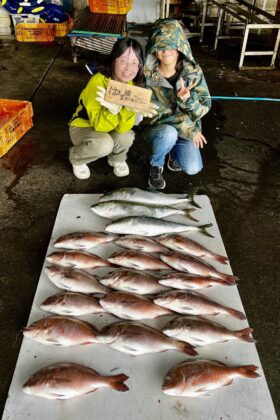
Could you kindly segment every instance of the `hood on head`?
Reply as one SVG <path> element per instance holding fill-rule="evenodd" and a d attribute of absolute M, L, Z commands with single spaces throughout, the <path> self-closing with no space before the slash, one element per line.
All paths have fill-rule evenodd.
<path fill-rule="evenodd" d="M 185 59 L 194 65 L 197 65 L 193 57 L 190 45 L 187 38 L 187 30 L 182 26 L 184 25 L 177 20 L 172 18 L 166 19 L 160 19 L 156 21 L 154 25 L 153 30 L 148 40 L 146 48 L 146 58 L 145 63 L 146 69 L 152 69 L 157 61 L 157 59 L 155 55 L 156 51 L 161 50 L 176 49 L 184 55 Z"/>

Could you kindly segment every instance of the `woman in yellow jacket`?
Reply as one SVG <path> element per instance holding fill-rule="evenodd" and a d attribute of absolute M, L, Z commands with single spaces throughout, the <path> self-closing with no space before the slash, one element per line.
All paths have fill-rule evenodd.
<path fill-rule="evenodd" d="M 115 43 L 109 59 L 110 66 L 107 70 L 94 74 L 80 95 L 77 108 L 70 122 L 70 136 L 73 146 L 69 152 L 69 157 L 75 176 L 80 179 L 90 178 L 90 171 L 88 164 L 104 156 L 108 156 L 108 164 L 113 167 L 114 174 L 119 177 L 129 175 L 129 168 L 126 162 L 127 153 L 133 142 L 135 135 L 132 128 L 135 123 L 136 111 L 104 100 L 106 89 L 110 79 L 125 83 L 141 86 L 143 79 L 143 54 L 141 46 L 136 40 L 128 38 L 122 38 Z M 156 113 L 155 107 L 151 103 L 146 111 L 141 112 L 143 116 L 153 117 Z"/>

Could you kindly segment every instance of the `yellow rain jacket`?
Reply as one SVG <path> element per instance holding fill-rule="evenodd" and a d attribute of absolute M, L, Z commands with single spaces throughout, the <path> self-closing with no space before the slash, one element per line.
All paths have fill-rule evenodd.
<path fill-rule="evenodd" d="M 124 133 L 130 130 L 134 126 L 136 113 L 128 110 L 123 106 L 118 114 L 114 115 L 105 107 L 103 107 L 97 100 L 96 102 L 97 87 L 101 86 L 107 89 L 107 86 L 110 79 L 99 73 L 92 76 L 88 83 L 81 93 L 79 99 L 79 104 L 69 124 L 70 126 L 90 128 L 91 127 L 98 132 L 109 132 L 113 130 L 117 131 L 119 133 Z M 127 84 L 133 85 L 132 80 Z"/>

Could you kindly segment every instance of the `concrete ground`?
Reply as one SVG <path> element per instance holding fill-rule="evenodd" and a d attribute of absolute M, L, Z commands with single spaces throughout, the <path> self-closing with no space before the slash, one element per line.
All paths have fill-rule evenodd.
<path fill-rule="evenodd" d="M 34 108 L 34 126 L 0 161 L 0 329 L 1 333 L 0 400 L 2 413 L 22 340 L 21 329 L 26 325 L 60 200 L 65 193 L 100 193 L 122 187 L 147 187 L 149 149 L 143 141 L 137 141 L 129 153 L 130 176 L 122 179 L 115 178 L 105 159 L 91 165 L 92 175 L 89 180 L 81 181 L 73 176 L 68 159 L 69 141 L 67 123 L 76 106 L 78 95 L 90 77 L 84 67 L 89 57 L 82 56 L 75 65 L 71 56 L 71 49 L 68 39 L 48 45 L 36 45 L 19 43 L 14 40 L 0 40 L 0 97 L 10 99 L 31 100 Z M 257 343 L 257 347 L 276 410 L 280 414 L 279 373 L 279 211 L 280 207 L 279 188 L 280 184 L 279 165 L 280 103 L 253 101 L 214 101 L 211 111 L 203 120 L 203 131 L 209 143 L 203 151 L 204 168 L 201 174 L 195 178 L 163 171 L 167 183 L 165 193 L 179 193 L 188 191 L 192 183 L 200 186 L 200 192 L 210 197 L 234 274 L 240 278 L 239 292 Z M 216 54 L 207 46 L 200 46 L 195 39 L 191 39 L 194 55 L 203 68 L 211 94 L 215 95 L 280 98 L 280 70 L 239 72 L 236 68 L 238 61 L 238 45 L 230 43 Z M 139 28 L 133 27 L 129 35 L 136 37 L 142 36 Z"/>

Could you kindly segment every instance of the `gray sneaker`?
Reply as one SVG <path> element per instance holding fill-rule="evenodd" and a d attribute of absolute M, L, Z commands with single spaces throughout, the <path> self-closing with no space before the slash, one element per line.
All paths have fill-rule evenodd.
<path fill-rule="evenodd" d="M 164 178 L 162 176 L 163 169 L 162 167 L 154 166 L 150 166 L 150 177 L 148 182 L 150 186 L 156 189 L 164 189 L 166 185 Z"/>
<path fill-rule="evenodd" d="M 181 171 L 181 167 L 179 165 L 176 160 L 172 159 L 171 155 L 169 154 L 167 165 L 167 166 L 171 171 L 175 172 L 179 172 Z"/>

